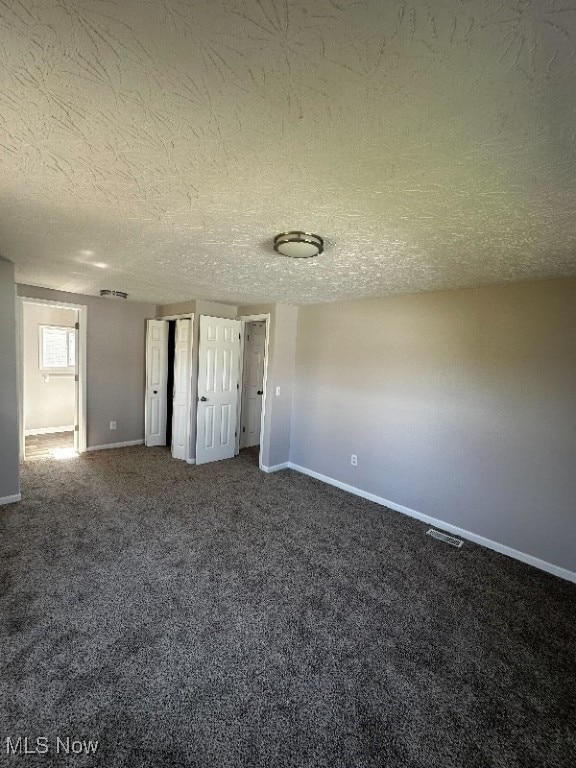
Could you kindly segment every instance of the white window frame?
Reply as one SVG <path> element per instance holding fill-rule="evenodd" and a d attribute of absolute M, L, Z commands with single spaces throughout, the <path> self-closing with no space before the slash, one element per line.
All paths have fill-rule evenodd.
<path fill-rule="evenodd" d="M 44 373 L 59 374 L 74 374 L 76 369 L 75 352 L 76 354 L 76 329 L 72 327 L 59 326 L 55 325 L 40 324 L 38 327 L 39 331 L 39 370 Z M 46 330 L 51 331 L 61 331 L 66 334 L 67 358 L 67 365 L 55 366 L 49 366 L 45 364 L 44 353 L 44 338 Z M 73 353 L 75 362 L 71 362 L 71 350 Z"/>

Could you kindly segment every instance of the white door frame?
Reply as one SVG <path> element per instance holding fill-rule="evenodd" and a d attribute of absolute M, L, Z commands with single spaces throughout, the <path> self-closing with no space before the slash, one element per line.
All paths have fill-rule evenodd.
<path fill-rule="evenodd" d="M 242 321 L 242 325 L 239 360 L 239 395 L 237 409 L 237 430 L 235 452 L 236 456 L 239 453 L 241 408 L 243 385 L 244 346 L 245 326 L 247 322 L 261 321 L 265 321 L 264 369 L 263 378 L 263 388 L 261 418 L 260 436 L 259 469 L 263 468 L 262 456 L 263 452 L 264 438 L 266 433 L 269 429 L 266 410 L 267 387 L 269 352 L 270 322 L 270 313 L 262 313 L 264 314 L 246 315 L 236 317 Z"/>
<path fill-rule="evenodd" d="M 18 301 L 17 326 L 18 352 L 18 378 L 20 437 L 20 457 L 22 461 L 25 457 L 25 423 L 24 400 L 24 304 L 30 304 L 41 305 L 78 311 L 79 332 L 78 337 L 78 358 L 77 362 L 78 376 L 78 395 L 76 405 L 76 422 L 78 426 L 77 447 L 78 453 L 84 453 L 86 449 L 86 399 L 87 383 L 86 378 L 87 362 L 87 305 L 19 296 Z"/>

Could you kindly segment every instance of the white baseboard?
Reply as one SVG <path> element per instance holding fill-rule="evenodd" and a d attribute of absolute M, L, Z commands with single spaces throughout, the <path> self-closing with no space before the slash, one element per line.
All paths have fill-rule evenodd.
<path fill-rule="evenodd" d="M 0 498 L 0 505 L 4 505 L 14 503 L 21 501 L 21 494 L 19 493 L 17 494 L 9 496 L 1 497 Z"/>
<path fill-rule="evenodd" d="M 25 436 L 30 436 L 47 434 L 58 433 L 63 432 L 74 431 L 74 425 L 67 426 L 47 427 L 46 428 L 30 429 L 25 430 Z"/>
<path fill-rule="evenodd" d="M 273 473 L 280 470 L 291 468 L 297 469 L 296 467 L 291 465 L 289 461 L 275 465 L 270 466 L 260 465 L 260 469 L 266 473 Z"/>
<path fill-rule="evenodd" d="M 518 560 L 546 572 L 576 584 L 576 573 L 505 545 L 417 511 L 334 479 L 330 477 L 293 463 L 289 461 L 286 466 L 294 470 L 320 480 L 341 489 L 411 517 L 445 531 Z M 286 465 L 278 465 L 281 469 Z"/>
<path fill-rule="evenodd" d="M 196 459 L 194 458 L 190 458 L 192 459 L 186 459 L 186 463 L 190 465 L 195 465 L 196 463 Z"/>
<path fill-rule="evenodd" d="M 87 447 L 86 451 L 94 451 L 111 449 L 143 445 L 145 440 L 141 439 L 140 440 L 128 441 L 109 444 L 95 446 L 91 446 Z"/>

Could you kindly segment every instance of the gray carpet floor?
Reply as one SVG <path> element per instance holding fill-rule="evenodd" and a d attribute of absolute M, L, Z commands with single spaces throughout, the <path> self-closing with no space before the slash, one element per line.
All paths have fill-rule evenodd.
<path fill-rule="evenodd" d="M 0 765 L 238 768 L 242 766 L 360 768 L 572 768 L 576 763 L 576 586 L 469 543 L 460 551 L 425 536 L 423 524 L 294 472 L 261 473 L 250 450 L 236 459 L 196 468 L 171 459 L 164 449 L 130 448 L 89 454 L 70 461 L 34 461 L 24 467 L 22 504 L 0 508 Z M 20 736 L 29 738 L 29 750 L 44 736 L 48 753 L 18 758 L 5 751 Z M 66 739 L 99 741 L 95 755 L 65 754 Z"/>

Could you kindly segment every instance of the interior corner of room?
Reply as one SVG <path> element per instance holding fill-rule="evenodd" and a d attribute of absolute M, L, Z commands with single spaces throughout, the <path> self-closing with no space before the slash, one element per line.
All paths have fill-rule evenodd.
<path fill-rule="evenodd" d="M 73 417 L 51 409 L 47 394 L 50 389 L 72 390 L 73 378 L 46 375 L 38 369 L 38 326 L 65 327 L 84 306 L 86 317 L 86 449 L 143 444 L 169 446 L 174 456 L 191 464 L 235 455 L 246 446 L 258 445 L 260 468 L 268 472 L 290 467 L 569 579 L 575 579 L 573 500 L 576 490 L 569 457 L 576 454 L 576 429 L 573 401 L 576 355 L 573 311 L 576 279 L 566 279 L 301 306 L 279 304 L 246 306 L 197 301 L 165 306 L 109 302 L 104 299 L 18 285 L 21 308 L 28 308 L 21 330 L 36 345 L 21 358 L 34 372 L 24 389 L 25 417 L 22 433 L 67 426 Z M 17 411 L 5 411 L 2 499 L 19 499 L 18 463 L 9 446 L 18 444 Z M 17 364 L 15 315 L 6 301 L 2 304 L 5 390 L 17 402 L 9 363 Z M 14 290 L 13 265 L 1 261 L 4 296 Z M 229 399 L 214 390 L 214 381 L 225 381 Z"/>

